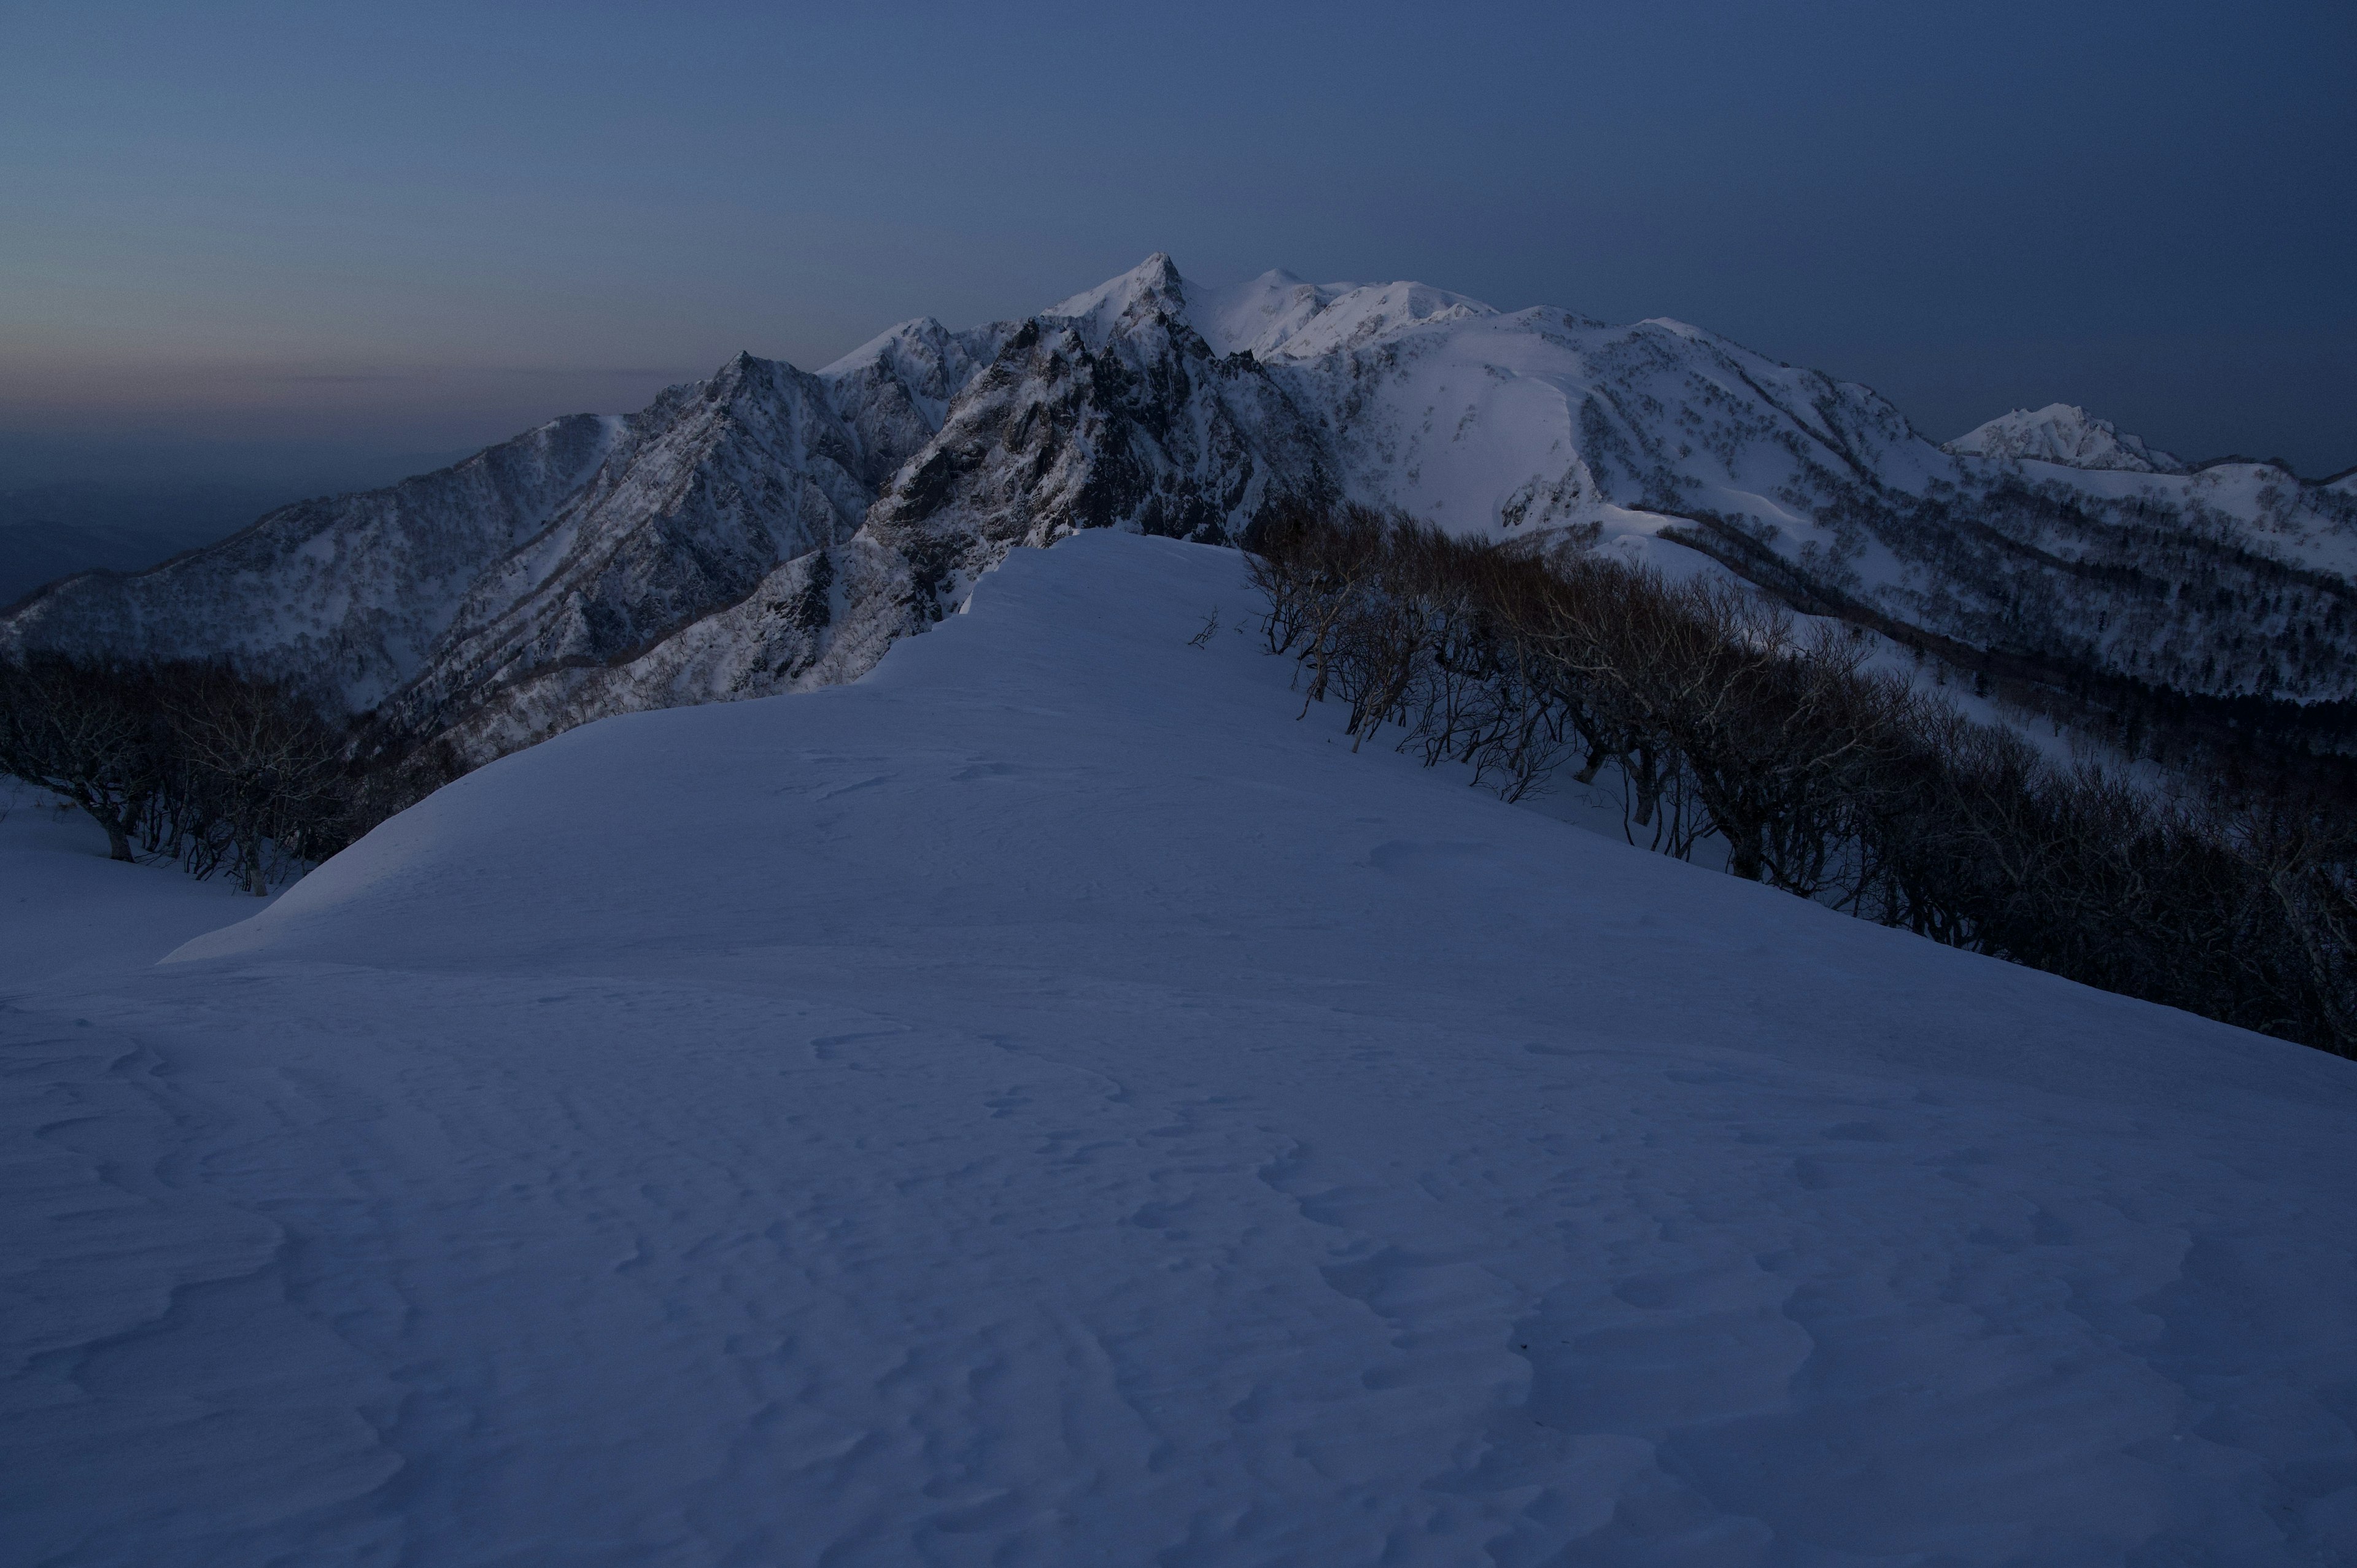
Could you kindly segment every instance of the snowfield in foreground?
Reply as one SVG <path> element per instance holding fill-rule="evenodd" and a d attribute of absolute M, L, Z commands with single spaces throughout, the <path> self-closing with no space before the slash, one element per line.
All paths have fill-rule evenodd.
<path fill-rule="evenodd" d="M 1098 532 L 1013 556 L 957 616 L 847 688 L 601 721 L 479 771 L 388 824 L 247 921 L 164 948 L 252 908 L 161 873 L 63 856 L 44 817 L 5 822 L 12 876 L 38 862 L 56 897 L 5 898 L 0 1558 L 14 1563 L 1612 1564 L 2322 1563 L 2357 1556 L 2357 1065 L 1910 938 L 1623 846 L 1341 741 L 1256 646 L 1234 553 Z"/>

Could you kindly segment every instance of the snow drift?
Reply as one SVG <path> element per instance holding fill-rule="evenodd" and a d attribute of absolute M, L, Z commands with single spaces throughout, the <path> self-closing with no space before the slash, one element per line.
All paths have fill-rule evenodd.
<path fill-rule="evenodd" d="M 1236 628 L 1252 611 L 1232 552 L 1100 532 L 1010 557 L 957 615 L 856 683 L 789 698 L 636 714 L 586 726 L 474 773 L 382 828 L 253 918 L 188 942 L 161 967 L 7 975 L 1 1465 L 13 1554 L 56 1564 L 266 1561 L 1072 1563 L 2309 1563 L 2357 1554 L 2357 1183 L 2346 1156 L 2352 1064 L 1919 940 L 1587 834 L 1384 755 L 1353 755 Z"/>

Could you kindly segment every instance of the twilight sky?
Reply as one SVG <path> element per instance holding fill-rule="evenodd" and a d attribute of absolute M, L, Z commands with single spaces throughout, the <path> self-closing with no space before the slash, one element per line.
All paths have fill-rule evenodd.
<path fill-rule="evenodd" d="M 1936 439 L 2014 406 L 2074 401 L 2181 455 L 2280 455 L 2311 476 L 2357 462 L 2357 8 L 2338 4 L 1642 4 L 859 5 L 645 4 L 0 4 L 0 487 L 62 478 L 240 477 L 311 489 L 374 481 L 568 411 L 629 409 L 745 347 L 813 369 L 901 317 L 931 313 L 955 326 L 1033 311 L 1161 250 L 1211 284 L 1280 266 L 1322 280 L 1414 277 L 1509 308 L 1547 303 L 1616 320 L 1669 314 L 1883 391 Z"/>

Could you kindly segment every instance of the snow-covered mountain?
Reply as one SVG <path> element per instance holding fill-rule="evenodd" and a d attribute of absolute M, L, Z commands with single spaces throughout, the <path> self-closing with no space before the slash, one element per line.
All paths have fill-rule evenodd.
<path fill-rule="evenodd" d="M 2076 406 L 2057 403 L 2035 411 L 2017 409 L 1943 445 L 1950 454 L 2001 459 L 2029 459 L 2085 469 L 2110 469 L 2148 473 L 2183 473 L 2187 467 L 2180 460 Z"/>
<path fill-rule="evenodd" d="M 2357 696 L 2348 634 L 2357 624 L 2357 490 L 2244 463 L 2178 473 L 2176 462 L 2072 408 L 2008 416 L 1942 450 L 1871 389 L 1781 363 L 1674 320 L 1610 326 L 1551 307 L 1508 312 L 1418 284 L 1313 284 L 1276 272 L 1226 288 L 1201 288 L 1162 256 L 1027 319 L 953 332 L 929 319 L 904 323 L 814 374 L 746 355 L 630 416 L 570 417 L 392 489 L 285 508 L 224 543 L 140 575 L 67 578 L 0 619 L 0 648 L 230 658 L 323 682 L 343 699 L 486 757 L 599 714 L 824 684 L 865 671 L 893 639 L 938 621 L 1012 548 L 1102 526 L 1212 542 L 1233 540 L 1279 496 L 1345 497 L 1403 510 L 1458 532 L 1502 539 L 1570 529 L 1678 571 L 1726 566 L 1802 603 L 2064 676 L 2126 677 L 2193 693 L 2308 699 Z"/>

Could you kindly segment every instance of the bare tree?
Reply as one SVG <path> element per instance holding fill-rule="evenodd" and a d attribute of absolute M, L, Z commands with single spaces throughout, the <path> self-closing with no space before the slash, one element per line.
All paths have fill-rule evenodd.
<path fill-rule="evenodd" d="M 1725 844 L 1730 872 L 1941 940 L 2345 1053 L 2357 1053 L 2357 827 L 2347 806 L 2278 791 L 2237 803 L 2169 801 L 2102 769 L 2051 767 L 2014 734 L 1969 722 L 1943 701 L 1867 668 L 1861 635 L 1797 619 L 1733 585 L 1674 584 L 1571 544 L 1544 549 L 1468 543 L 1397 516 L 1293 504 L 1271 512 L 1252 541 L 1269 650 L 1295 657 L 1310 677 L 1304 712 L 1330 693 L 1347 702 L 1354 749 L 1384 723 L 1403 725 L 1402 749 L 1471 766 L 1475 779 L 1514 800 L 1575 754 L 1582 784 L 1617 769 L 1630 839 L 1682 857 L 1713 838 Z"/>
<path fill-rule="evenodd" d="M 265 894 L 280 861 L 301 862 L 327 852 L 339 843 L 347 803 L 343 768 L 343 739 L 321 717 L 315 706 L 284 685 L 248 680 L 221 667 L 184 666 L 159 683 L 160 703 L 169 732 L 177 792 L 194 807 L 193 815 L 218 835 L 239 882 L 252 894 Z"/>
<path fill-rule="evenodd" d="M 168 739 L 154 701 L 152 679 L 119 666 L 84 663 L 56 656 L 38 655 L 20 662 L 0 661 L 0 770 L 46 789 L 78 805 L 106 832 L 113 860 L 133 861 L 132 841 L 167 775 Z"/>

